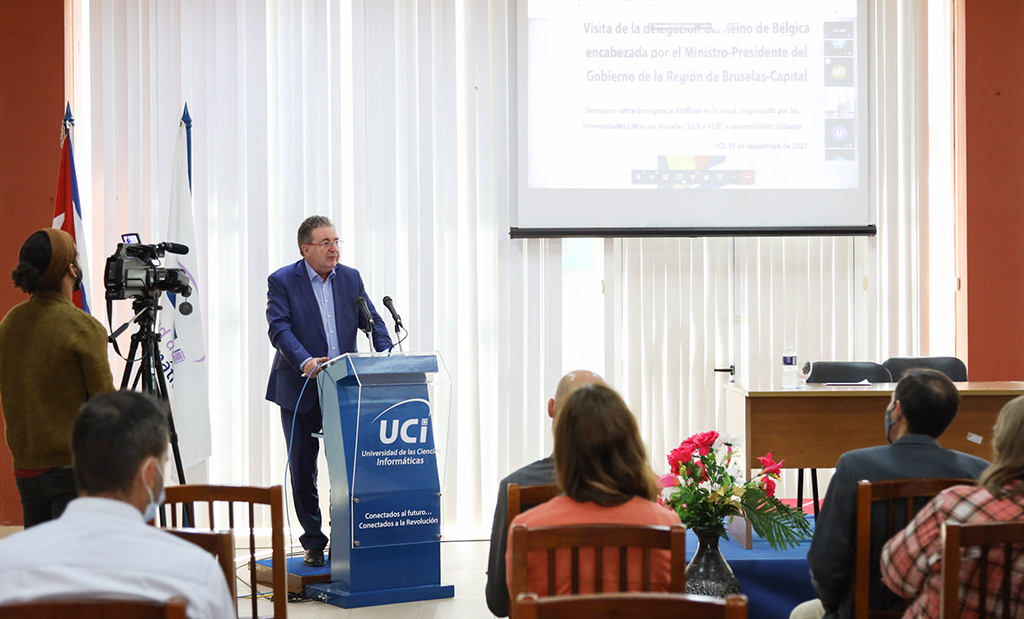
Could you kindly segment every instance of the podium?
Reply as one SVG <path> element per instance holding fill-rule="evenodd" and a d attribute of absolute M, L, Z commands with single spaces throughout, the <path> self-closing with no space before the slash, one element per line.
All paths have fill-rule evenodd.
<path fill-rule="evenodd" d="M 308 594 L 332 605 L 348 608 L 454 597 L 454 586 L 440 583 L 441 496 L 450 403 L 451 381 L 438 353 L 379 355 L 349 352 L 318 374 L 324 438 L 331 488 L 331 582 L 308 586 Z"/>

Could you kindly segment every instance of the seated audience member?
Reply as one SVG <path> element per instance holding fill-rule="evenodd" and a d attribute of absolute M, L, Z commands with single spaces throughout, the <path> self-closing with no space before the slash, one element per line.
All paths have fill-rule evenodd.
<path fill-rule="evenodd" d="M 135 392 L 112 392 L 87 401 L 79 411 L 72 430 L 71 443 L 74 472 L 81 496 L 70 503 L 61 517 L 0 540 L 0 605 L 47 599 L 76 598 L 130 598 L 163 601 L 179 596 L 188 599 L 188 616 L 192 619 L 234 619 L 235 609 L 222 570 L 212 556 L 195 545 L 145 523 L 154 517 L 163 497 L 163 471 L 167 460 L 168 419 L 165 407 L 154 398 Z"/>
<path fill-rule="evenodd" d="M 506 583 L 505 558 L 508 535 L 508 486 L 513 483 L 523 486 L 550 484 L 555 482 L 554 460 L 550 456 L 521 468 L 507 476 L 500 482 L 491 532 L 487 578 L 485 590 L 488 608 L 496 617 L 509 617 L 509 595 Z M 603 382 L 602 378 L 595 373 L 585 370 L 578 370 L 568 373 L 559 381 L 554 397 L 548 401 L 547 411 L 549 418 L 556 419 L 569 396 L 577 389 L 583 385 Z"/>
<path fill-rule="evenodd" d="M 535 527 L 585 524 L 659 525 L 668 526 L 681 523 L 676 513 L 656 503 L 658 491 L 654 474 L 648 463 L 635 418 L 619 395 L 605 384 L 592 384 L 578 388 L 569 398 L 555 420 L 554 460 L 557 484 L 565 493 L 518 516 L 512 523 Z M 651 554 L 651 591 L 668 591 L 670 584 L 670 552 L 658 550 Z M 547 554 L 538 552 L 529 556 L 529 591 L 542 595 L 548 595 Z M 571 594 L 571 568 L 569 550 L 558 552 L 555 594 Z M 583 549 L 580 553 L 580 593 L 593 592 L 594 557 L 592 550 Z M 630 551 L 628 591 L 642 591 L 642 576 L 639 550 Z M 618 569 L 605 569 L 604 591 L 619 591 Z M 618 549 L 605 549 L 605 566 L 618 565 Z M 507 585 L 511 585 L 511 547 L 506 552 Z"/>
<path fill-rule="evenodd" d="M 1004 406 L 995 424 L 993 436 L 994 462 L 982 473 L 977 486 L 956 486 L 943 491 L 918 513 L 908 526 L 885 545 L 882 554 L 882 579 L 889 588 L 905 597 L 917 597 L 904 617 L 937 617 L 939 613 L 941 590 L 942 523 L 947 521 L 970 524 L 986 522 L 1017 521 L 1024 519 L 1024 397 L 1018 397 Z M 976 556 L 966 552 L 961 563 L 960 582 L 965 589 L 961 594 L 959 616 L 964 617 L 979 617 L 979 591 L 981 586 Z M 985 617 L 1002 617 L 1000 587 L 1006 560 L 1001 548 L 990 552 Z M 1011 617 L 1024 617 L 1024 555 L 1018 548 L 1015 564 L 1011 566 Z"/>
<path fill-rule="evenodd" d="M 853 616 L 854 571 L 855 567 L 857 486 L 858 480 L 879 481 L 909 478 L 977 478 L 989 463 L 981 458 L 942 448 L 936 440 L 955 418 L 960 402 L 959 392 L 949 378 L 936 370 L 910 370 L 899 382 L 885 411 L 885 436 L 890 444 L 847 452 L 840 457 L 825 496 L 808 553 L 812 581 L 819 598 L 797 606 L 791 614 L 791 619 L 834 617 L 848 619 Z M 879 559 L 885 536 L 885 522 L 872 518 L 870 604 L 873 609 L 877 607 L 883 588 L 878 571 Z"/>

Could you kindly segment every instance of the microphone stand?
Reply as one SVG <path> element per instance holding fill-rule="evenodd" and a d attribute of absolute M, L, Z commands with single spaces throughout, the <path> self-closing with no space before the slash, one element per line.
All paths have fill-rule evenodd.
<path fill-rule="evenodd" d="M 403 339 L 399 337 L 399 332 L 402 328 L 399 322 L 395 322 L 395 336 L 397 340 L 396 344 L 397 344 L 400 353 L 404 352 L 402 345 Z"/>
<path fill-rule="evenodd" d="M 369 328 L 363 331 L 367 338 L 370 349 L 371 355 L 376 356 L 377 353 L 375 349 L 373 338 L 373 331 L 375 327 L 375 323 L 371 320 L 369 323 Z"/>

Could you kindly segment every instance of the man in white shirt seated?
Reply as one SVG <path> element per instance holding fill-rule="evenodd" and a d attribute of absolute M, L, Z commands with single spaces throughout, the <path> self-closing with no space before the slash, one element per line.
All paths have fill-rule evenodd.
<path fill-rule="evenodd" d="M 78 412 L 71 438 L 73 466 L 79 492 L 61 517 L 0 540 L 0 605 L 45 599 L 91 598 L 128 598 L 165 601 L 173 597 L 187 598 L 189 619 L 228 619 L 237 616 L 222 570 L 212 556 L 195 545 L 149 525 L 163 499 L 163 472 L 168 456 L 168 419 L 166 408 L 158 401 L 141 393 L 123 391 L 104 394 L 86 402 Z"/>

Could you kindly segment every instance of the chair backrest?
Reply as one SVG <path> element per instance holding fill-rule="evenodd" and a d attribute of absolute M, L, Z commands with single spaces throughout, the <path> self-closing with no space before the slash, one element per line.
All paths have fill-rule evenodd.
<path fill-rule="evenodd" d="M 1021 596 L 1020 580 L 1024 574 L 1024 522 L 1004 522 L 965 524 L 947 522 L 943 524 L 941 569 L 942 587 L 939 619 L 959 617 L 961 565 L 962 548 L 980 547 L 977 561 L 978 591 L 978 616 L 984 618 L 988 609 L 989 577 L 999 579 L 998 592 L 992 608 L 1001 609 L 1001 618 L 1020 616 L 1024 602 Z M 1016 591 L 1012 587 L 1013 575 L 1017 575 Z"/>
<path fill-rule="evenodd" d="M 939 356 L 937 357 L 895 357 L 887 359 L 882 365 L 888 369 L 894 382 L 898 382 L 908 370 L 921 368 L 936 370 L 944 374 L 955 382 L 966 382 L 968 378 L 967 369 L 964 363 L 956 357 Z"/>
<path fill-rule="evenodd" d="M 511 482 L 507 488 L 507 501 L 508 523 L 510 527 L 514 519 L 523 512 L 552 499 L 560 494 L 557 484 L 553 483 L 522 486 Z M 514 617 L 514 598 L 510 595 L 509 607 L 510 617 Z"/>
<path fill-rule="evenodd" d="M 670 552 L 670 592 L 685 593 L 685 529 L 682 525 L 660 526 L 597 524 L 557 526 L 531 528 L 518 524 L 512 527 L 511 548 L 512 554 L 511 599 L 516 600 L 519 594 L 528 592 L 529 578 L 529 552 L 546 551 L 547 595 L 557 593 L 558 562 L 556 558 L 559 549 L 567 549 L 570 559 L 571 593 L 580 593 L 581 549 L 586 549 L 593 555 L 593 592 L 604 593 L 605 571 L 618 574 L 619 592 L 627 592 L 629 567 L 629 550 L 640 555 L 641 589 L 650 592 L 651 582 L 652 550 L 666 550 Z M 606 562 L 606 554 L 613 558 Z"/>
<path fill-rule="evenodd" d="M 616 593 L 597 595 L 559 596 L 540 598 L 534 593 L 519 595 L 516 604 L 516 616 L 522 619 L 576 619 L 582 617 L 589 619 L 609 619 L 625 617 L 642 617 L 646 619 L 677 618 L 685 617 L 689 619 L 747 619 L 747 598 L 743 595 L 731 595 L 724 599 L 678 593 Z"/>
<path fill-rule="evenodd" d="M 854 619 L 862 619 L 903 616 L 903 611 L 876 610 L 870 607 L 870 590 L 873 582 L 880 583 L 880 546 L 902 529 L 927 502 L 946 488 L 957 485 L 972 485 L 977 483 L 972 479 L 949 478 L 920 478 L 870 482 L 858 481 L 858 500 L 857 498 L 854 609 Z M 883 538 L 872 540 L 872 516 L 875 502 L 882 502 L 885 530 Z M 877 602 L 886 607 L 907 603 L 883 586 L 881 590 L 884 599 Z M 880 514 L 874 513 L 876 519 Z"/>
<path fill-rule="evenodd" d="M 229 530 L 209 531 L 190 528 L 171 528 L 165 530 L 170 534 L 195 544 L 213 555 L 221 567 L 224 573 L 230 594 L 235 603 L 237 615 L 237 592 L 234 563 L 234 544 L 233 533 Z"/>
<path fill-rule="evenodd" d="M 879 383 L 894 382 L 888 369 L 877 363 L 871 362 L 837 361 L 817 361 L 813 363 L 811 373 L 807 378 L 807 383 L 854 383 L 866 380 L 870 383 Z"/>
<path fill-rule="evenodd" d="M 513 483 L 508 485 L 507 493 L 508 519 L 510 525 L 516 516 L 529 509 L 554 498 L 560 494 L 556 483 L 522 486 Z"/>
<path fill-rule="evenodd" d="M 28 602 L 0 606 L 0 619 L 66 619 L 70 618 L 81 619 L 108 619 L 114 617 L 121 619 L 186 619 L 187 600 L 180 598 L 173 598 L 165 602 L 159 602 L 147 600 L 138 600 L 68 599 Z"/>
<path fill-rule="evenodd" d="M 284 517 L 282 486 L 264 487 L 197 485 L 166 486 L 166 504 L 171 506 L 179 504 L 185 505 L 191 513 L 195 514 L 195 503 L 206 503 L 208 524 L 211 530 L 223 527 L 222 523 L 217 522 L 215 504 L 226 504 L 227 527 L 237 534 L 235 504 L 243 504 L 247 515 L 249 547 L 247 557 L 252 617 L 258 616 L 257 607 L 258 594 L 256 572 L 256 556 L 255 517 L 257 504 L 269 506 L 271 527 L 272 584 L 274 617 L 278 619 L 286 619 L 288 597 L 286 564 L 287 560 L 284 543 Z M 177 513 L 172 506 L 170 527 L 178 527 Z M 161 523 L 165 519 L 161 513 Z"/>

